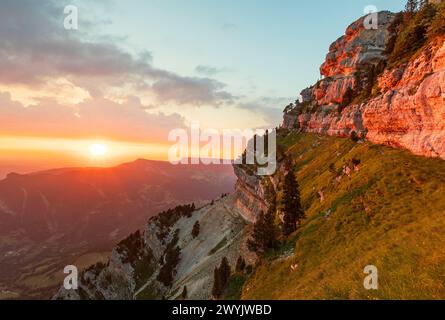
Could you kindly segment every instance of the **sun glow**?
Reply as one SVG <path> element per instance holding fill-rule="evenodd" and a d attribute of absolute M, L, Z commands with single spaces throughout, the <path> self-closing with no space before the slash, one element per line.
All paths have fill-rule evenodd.
<path fill-rule="evenodd" d="M 106 145 L 98 143 L 97 143 L 90 145 L 89 150 L 91 155 L 97 157 L 106 155 L 108 153 L 108 149 Z"/>

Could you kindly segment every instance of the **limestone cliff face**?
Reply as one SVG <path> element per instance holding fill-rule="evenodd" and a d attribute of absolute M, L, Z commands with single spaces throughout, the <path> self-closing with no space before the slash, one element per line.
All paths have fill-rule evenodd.
<path fill-rule="evenodd" d="M 249 175 L 247 171 L 240 166 L 234 166 L 235 173 L 238 179 L 235 187 L 234 204 L 245 219 L 250 222 L 254 223 L 261 212 L 266 212 L 268 206 L 265 200 L 265 190 L 261 177 L 254 175 Z"/>
<path fill-rule="evenodd" d="M 379 82 L 382 87 L 382 94 L 376 98 L 361 106 L 363 122 L 364 127 L 368 130 L 367 138 L 374 143 L 386 144 L 411 150 L 415 154 L 431 157 L 439 157 L 445 159 L 445 41 L 439 40 L 426 47 L 418 57 L 409 63 L 393 70 L 387 71 L 380 77 Z M 392 80 L 388 82 L 388 78 Z"/>
<path fill-rule="evenodd" d="M 301 93 L 303 102 L 285 110 L 283 127 L 294 130 L 342 136 L 348 136 L 353 131 L 360 133 L 373 143 L 405 148 L 416 154 L 431 157 L 445 158 L 445 39 L 437 39 L 431 42 L 409 62 L 390 70 L 385 70 L 375 79 L 371 79 L 370 72 L 386 60 L 384 49 L 390 35 L 389 27 L 394 16 L 386 11 L 379 14 L 379 30 L 364 30 L 362 18 L 347 28 L 346 34 L 332 45 L 325 61 L 321 68 L 321 72 L 326 78 Z M 348 104 L 345 100 L 348 96 L 348 90 L 361 91 L 367 86 L 375 86 L 377 92 L 359 104 Z"/>
<path fill-rule="evenodd" d="M 364 17 L 350 25 L 347 29 L 345 35 L 336 40 L 330 47 L 324 63 L 320 68 L 320 73 L 324 78 L 315 85 L 305 90 L 301 94 L 304 102 L 316 101 L 318 105 L 325 105 L 338 104 L 343 102 L 345 93 L 348 89 L 358 89 L 361 83 L 367 80 L 367 71 L 369 67 L 378 65 L 385 57 L 384 53 L 386 48 L 386 43 L 390 35 L 389 27 L 394 18 L 394 14 L 389 12 L 381 12 L 378 16 L 378 29 L 366 29 L 364 25 Z"/>

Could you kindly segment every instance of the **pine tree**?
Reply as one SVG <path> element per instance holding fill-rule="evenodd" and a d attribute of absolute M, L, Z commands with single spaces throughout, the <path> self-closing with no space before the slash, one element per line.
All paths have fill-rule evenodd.
<path fill-rule="evenodd" d="M 219 269 L 218 267 L 215 267 L 214 272 L 214 282 L 212 290 L 212 296 L 216 299 L 218 299 L 221 295 L 222 291 L 221 280 Z"/>
<path fill-rule="evenodd" d="M 284 187 L 284 194 L 282 202 L 283 206 L 283 215 L 284 213 L 283 222 L 283 233 L 286 237 L 297 230 L 297 226 L 301 223 L 301 221 L 305 216 L 305 214 L 301 204 L 301 199 L 299 190 L 299 186 L 294 173 L 293 169 L 291 169 L 285 178 Z"/>
<path fill-rule="evenodd" d="M 235 270 L 236 273 L 240 273 L 244 272 L 246 265 L 246 263 L 243 257 L 242 256 L 238 256 L 240 257 L 237 259 Z"/>
<path fill-rule="evenodd" d="M 276 247 L 276 229 L 274 221 L 275 213 L 275 209 L 269 209 L 265 215 L 262 211 L 254 225 L 253 238 L 248 240 L 248 246 L 249 250 L 256 253 L 260 255 L 264 254 L 268 249 L 272 249 Z"/>
<path fill-rule="evenodd" d="M 196 222 L 193 227 L 192 232 L 192 237 L 194 238 L 198 237 L 198 236 L 200 232 L 200 225 L 199 221 L 196 221 Z"/>
<path fill-rule="evenodd" d="M 220 298 L 223 294 L 225 289 L 226 289 L 228 283 L 231 275 L 231 270 L 230 266 L 226 257 L 224 257 L 221 262 L 220 266 L 215 268 L 214 271 L 214 284 L 212 290 L 212 294 L 215 299 L 216 299 Z"/>

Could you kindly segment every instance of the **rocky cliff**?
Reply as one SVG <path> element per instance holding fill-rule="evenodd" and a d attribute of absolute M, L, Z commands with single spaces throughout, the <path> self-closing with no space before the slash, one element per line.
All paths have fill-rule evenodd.
<path fill-rule="evenodd" d="M 429 42 L 407 62 L 391 68 L 385 66 L 387 58 L 386 50 L 389 41 L 393 35 L 391 29 L 394 15 L 388 12 L 380 12 L 378 30 L 365 30 L 363 17 L 347 28 L 346 34 L 331 45 L 328 55 L 320 70 L 324 78 L 315 85 L 301 92 L 302 101 L 290 106 L 285 110 L 283 126 L 288 129 L 339 136 L 349 136 L 353 130 L 373 143 L 405 148 L 418 155 L 445 158 L 445 38 L 439 37 Z"/>
<path fill-rule="evenodd" d="M 174 299 L 178 298 L 186 286 L 188 299 L 212 299 L 213 274 L 214 270 L 220 263 L 223 257 L 227 257 L 233 270 L 237 260 L 241 255 L 248 264 L 254 264 L 256 256 L 247 250 L 247 241 L 250 236 L 251 227 L 234 205 L 235 200 L 232 194 L 198 210 L 186 211 L 176 209 L 168 211 L 150 220 L 143 232 L 137 232 L 130 236 L 115 247 L 107 264 L 97 264 L 82 272 L 78 290 L 66 290 L 62 287 L 53 299 L 113 299 Z M 199 233 L 195 238 L 192 234 L 193 227 L 199 221 Z M 171 280 L 166 284 L 166 278 Z"/>

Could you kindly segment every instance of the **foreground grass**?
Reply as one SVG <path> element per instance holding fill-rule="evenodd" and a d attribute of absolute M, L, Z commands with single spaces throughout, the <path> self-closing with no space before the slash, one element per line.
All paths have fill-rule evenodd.
<path fill-rule="evenodd" d="M 242 299 L 445 299 L 445 161 L 415 156 L 406 151 L 368 144 L 357 144 L 350 140 L 309 134 L 293 134 L 279 141 L 296 162 L 303 204 L 308 217 L 301 229 L 294 235 L 296 239 L 294 253 L 281 257 L 263 259 L 253 275 L 243 287 Z M 366 265 L 375 265 L 379 271 L 379 291 L 366 291 L 363 286 L 364 275 L 363 270 Z M 344 165 L 354 159 L 361 160 L 359 171 L 354 171 L 348 176 L 340 172 Z M 320 190 L 325 198 L 322 202 L 319 195 Z M 341 178 L 336 177 L 335 171 L 340 173 Z"/>

